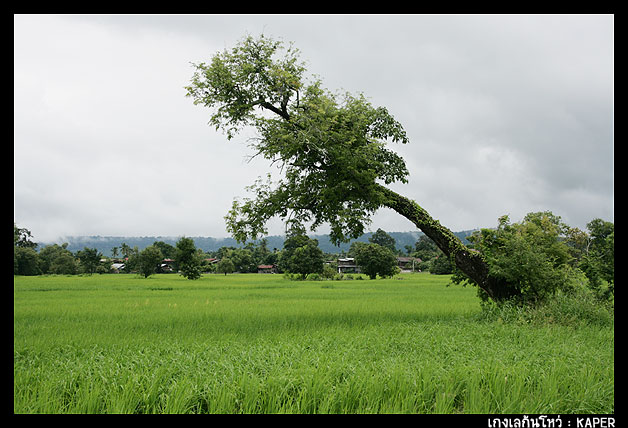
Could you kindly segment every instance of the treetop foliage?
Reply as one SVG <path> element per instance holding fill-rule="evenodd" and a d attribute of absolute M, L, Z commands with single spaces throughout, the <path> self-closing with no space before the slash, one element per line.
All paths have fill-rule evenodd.
<path fill-rule="evenodd" d="M 396 251 L 396 244 L 395 239 L 379 227 L 376 232 L 369 238 L 369 242 L 376 244 L 389 249 L 394 254 Z"/>
<path fill-rule="evenodd" d="M 194 64 L 196 71 L 187 90 L 194 102 L 213 109 L 209 123 L 224 131 L 229 139 L 248 125 L 256 128 L 258 136 L 249 140 L 255 156 L 261 156 L 280 167 L 283 177 L 274 184 L 269 173 L 266 180 L 260 179 L 247 189 L 256 196 L 235 202 L 226 218 L 228 231 L 240 242 L 266 234 L 265 223 L 277 214 L 289 225 L 311 223 L 311 231 L 326 222 L 331 225 L 331 238 L 336 243 L 345 242 L 362 234 L 374 211 L 382 205 L 385 197 L 375 182 L 379 180 L 387 184 L 398 181 L 407 182 L 408 171 L 402 158 L 386 147 L 387 141 L 407 143 L 408 139 L 403 127 L 382 107 L 373 107 L 363 95 L 335 94 L 323 88 L 320 80 L 304 81 L 305 68 L 298 58 L 298 50 L 263 36 L 257 38 L 247 37 L 232 49 L 217 53 L 209 63 Z"/>

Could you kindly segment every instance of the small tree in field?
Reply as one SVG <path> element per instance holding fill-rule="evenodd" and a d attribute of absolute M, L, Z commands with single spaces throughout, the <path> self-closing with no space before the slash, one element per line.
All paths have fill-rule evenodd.
<path fill-rule="evenodd" d="M 323 269 L 324 259 L 322 250 L 318 246 L 318 241 L 308 237 L 305 233 L 305 229 L 300 225 L 294 225 L 288 233 L 279 261 L 278 266 L 281 271 L 299 274 L 303 280 L 311 273 L 322 273 Z"/>
<path fill-rule="evenodd" d="M 216 265 L 216 271 L 220 273 L 224 273 L 225 277 L 228 273 L 230 273 L 234 272 L 235 268 L 234 264 L 229 258 L 223 257 Z"/>
<path fill-rule="evenodd" d="M 308 238 L 308 240 L 302 245 L 294 249 L 291 254 L 286 256 L 284 263 L 285 268 L 288 272 L 300 274 L 302 279 L 304 279 L 310 274 L 315 273 L 322 273 L 324 261 L 322 251 L 318 246 L 317 240 Z"/>
<path fill-rule="evenodd" d="M 98 252 L 96 248 L 89 248 L 85 247 L 84 249 L 77 252 L 77 259 L 79 259 L 81 269 L 86 273 L 93 274 L 96 270 L 99 264 L 102 257 L 102 254 Z"/>
<path fill-rule="evenodd" d="M 137 258 L 138 262 L 137 266 L 140 273 L 146 278 L 155 273 L 158 265 L 163 260 L 163 256 L 161 252 L 158 247 L 152 245 L 147 247 L 139 253 Z"/>
<path fill-rule="evenodd" d="M 352 247 L 352 251 L 355 256 L 356 263 L 360 267 L 361 271 L 370 277 L 370 279 L 374 279 L 379 275 L 382 277 L 392 277 L 399 272 L 396 256 L 390 249 L 374 243 L 365 244 L 367 243 L 356 242 Z"/>
<path fill-rule="evenodd" d="M 176 246 L 175 257 L 182 275 L 188 279 L 193 280 L 201 278 L 201 259 L 198 254 L 193 239 L 182 237 L 177 241 Z"/>

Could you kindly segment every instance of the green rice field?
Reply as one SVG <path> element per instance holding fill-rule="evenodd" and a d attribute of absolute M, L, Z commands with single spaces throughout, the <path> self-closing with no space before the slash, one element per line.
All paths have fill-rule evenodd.
<path fill-rule="evenodd" d="M 610 325 L 511 322 L 484 317 L 474 288 L 447 285 L 450 277 L 425 274 L 403 274 L 391 279 L 328 281 L 291 281 L 279 275 L 248 274 L 206 275 L 194 282 L 175 274 L 155 275 L 145 279 L 129 274 L 84 276 L 14 276 L 14 413 L 514 413 L 519 414 L 614 413 L 614 326 Z"/>

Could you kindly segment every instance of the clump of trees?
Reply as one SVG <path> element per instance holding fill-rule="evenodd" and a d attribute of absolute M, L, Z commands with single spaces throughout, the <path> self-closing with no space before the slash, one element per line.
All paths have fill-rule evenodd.
<path fill-rule="evenodd" d="M 276 265 L 281 251 L 277 249 L 269 250 L 266 239 L 262 239 L 257 243 L 249 242 L 241 248 L 233 247 L 222 247 L 216 251 L 205 253 L 209 257 L 219 261 L 212 265 L 207 267 L 206 271 L 214 271 L 226 274 L 234 272 L 247 273 L 257 273 L 259 265 Z"/>
<path fill-rule="evenodd" d="M 141 250 L 123 243 L 119 246 L 113 247 L 111 251 L 112 257 L 106 257 L 93 248 L 85 248 L 74 253 L 68 250 L 68 243 L 46 245 L 38 252 L 38 244 L 33 242 L 31 232 L 14 224 L 14 274 L 19 275 L 62 274 L 70 275 L 79 274 L 112 273 L 112 262 L 119 262 L 124 265 L 120 272 L 131 273 L 135 272 L 145 277 L 158 273 L 174 271 L 191 280 L 200 278 L 203 272 L 219 272 L 225 274 L 235 272 L 249 273 L 258 272 L 258 265 L 278 265 L 280 257 L 284 251 L 276 249 L 270 250 L 264 238 L 257 243 L 249 242 L 243 248 L 223 247 L 216 251 L 207 253 L 196 247 L 193 238 L 181 237 L 174 246 L 159 240 Z M 316 241 L 305 238 L 311 241 L 305 249 L 299 249 L 304 245 L 298 245 L 293 249 L 290 243 L 283 259 L 285 266 L 304 275 L 320 271 L 314 262 L 320 253 L 320 264 L 323 257 Z M 296 266 L 300 256 L 310 262 L 311 266 L 304 269 Z M 293 250 L 300 250 L 297 256 L 290 257 L 286 254 Z"/>
<path fill-rule="evenodd" d="M 600 298 L 608 300 L 614 296 L 614 225 L 597 218 L 586 225 L 589 233 L 570 227 L 550 211 L 528 213 L 520 223 L 512 223 L 507 215 L 499 218 L 497 227 L 493 229 L 482 229 L 468 238 L 472 247 L 484 257 L 489 267 L 488 275 L 506 284 L 510 289 L 505 292 L 512 296 L 510 301 L 526 303 L 542 302 L 559 291 L 568 293 L 583 287 L 588 287 Z M 464 284 L 467 279 L 456 270 L 452 282 Z M 478 294 L 484 302 L 491 298 L 482 289 L 478 289 Z M 587 280 L 585 285 L 582 281 L 583 277 Z"/>
<path fill-rule="evenodd" d="M 55 244 L 47 246 L 37 253 L 38 244 L 32 240 L 32 234 L 27 228 L 19 228 L 14 222 L 14 274 L 19 275 L 62 274 L 85 274 L 102 273 L 108 271 L 101 262 L 102 254 L 95 249 L 85 248 L 73 254 L 67 249 L 68 244 L 59 245 Z"/>
<path fill-rule="evenodd" d="M 201 250 L 196 249 L 192 239 L 183 237 L 177 243 L 176 247 L 165 243 L 161 241 L 157 241 L 140 251 L 136 246 L 132 248 L 123 242 L 120 247 L 112 247 L 113 258 L 105 257 L 95 249 L 86 247 L 74 254 L 67 249 L 67 242 L 61 245 L 55 244 L 47 245 L 37 252 L 38 244 L 32 241 L 32 234 L 27 228 L 19 228 L 14 222 L 14 274 L 19 275 L 61 274 L 69 275 L 82 274 L 108 273 L 112 271 L 112 261 L 116 260 L 124 262 L 123 272 L 136 272 L 146 278 L 153 274 L 164 272 L 164 259 L 175 259 L 174 268 L 188 279 L 198 279 L 204 270 L 209 270 L 208 264 L 205 260 L 206 256 Z M 123 259 L 118 259 L 118 254 Z"/>

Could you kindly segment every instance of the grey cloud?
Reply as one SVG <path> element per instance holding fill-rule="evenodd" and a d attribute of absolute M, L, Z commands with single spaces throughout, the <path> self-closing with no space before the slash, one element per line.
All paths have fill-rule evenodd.
<path fill-rule="evenodd" d="M 455 230 L 494 226 L 498 216 L 508 213 L 517 221 L 529 211 L 550 209 L 580 228 L 597 216 L 613 221 L 613 172 L 614 18 L 607 15 L 180 15 L 77 15 L 15 16 L 14 220 L 42 236 L 80 234 L 226 235 L 223 218 L 235 196 L 244 196 L 244 187 L 269 169 L 261 159 L 246 165 L 246 137 L 228 142 L 207 125 L 208 113 L 183 96 L 192 71 L 189 62 L 207 61 L 214 51 L 229 47 L 247 33 L 272 35 L 296 43 L 311 72 L 320 75 L 326 87 L 364 93 L 376 105 L 385 105 L 406 128 L 411 144 L 393 147 L 407 160 L 411 181 L 394 189 L 415 199 L 445 225 Z M 413 225 L 384 209 L 374 217 L 373 228 L 408 230 Z"/>

